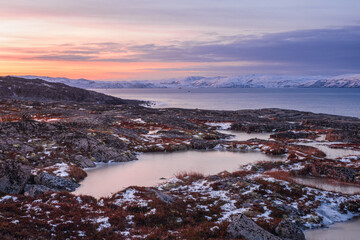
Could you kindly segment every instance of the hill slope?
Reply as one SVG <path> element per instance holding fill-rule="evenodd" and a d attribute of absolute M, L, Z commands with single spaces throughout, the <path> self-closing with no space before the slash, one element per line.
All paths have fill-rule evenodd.
<path fill-rule="evenodd" d="M 83 103 L 90 103 L 107 104 L 118 105 L 127 103 L 127 101 L 122 99 L 91 91 L 86 90 L 79 88 L 73 87 L 60 83 L 53 83 L 38 79 L 28 79 L 13 77 L 7 76 L 9 77 L 0 77 L 0 98 L 23 99 L 43 101 L 65 101 Z"/>

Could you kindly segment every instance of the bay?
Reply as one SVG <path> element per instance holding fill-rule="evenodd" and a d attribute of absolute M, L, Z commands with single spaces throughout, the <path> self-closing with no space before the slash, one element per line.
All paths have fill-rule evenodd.
<path fill-rule="evenodd" d="M 156 103 L 154 107 L 165 108 L 173 108 L 171 107 L 192 109 L 197 108 L 201 109 L 222 110 L 238 110 L 245 109 L 276 108 L 291 109 L 303 111 L 309 111 L 317 113 L 323 113 L 347 116 L 360 117 L 360 89 L 332 88 L 282 88 L 276 89 L 260 88 L 203 88 L 181 89 L 157 88 L 137 88 L 135 89 L 124 88 L 120 89 L 95 89 L 95 91 L 114 96 L 127 99 L 135 99 L 153 101 Z"/>

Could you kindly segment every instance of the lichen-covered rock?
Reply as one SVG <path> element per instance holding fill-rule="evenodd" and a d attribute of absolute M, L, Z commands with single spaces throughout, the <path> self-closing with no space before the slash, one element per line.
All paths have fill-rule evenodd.
<path fill-rule="evenodd" d="M 18 194 L 22 192 L 26 184 L 30 177 L 30 167 L 24 165 L 14 161 L 6 161 L 0 164 L 0 192 L 6 193 L 9 194 Z"/>
<path fill-rule="evenodd" d="M 76 188 L 80 186 L 80 185 L 64 178 L 52 175 L 45 172 L 42 172 L 34 178 L 36 184 L 43 185 L 55 191 L 61 191 L 65 190 L 70 192 L 75 191 Z"/>
<path fill-rule="evenodd" d="M 230 225 L 229 225 L 227 230 L 231 238 L 243 238 L 247 240 L 281 240 L 280 238 L 270 233 L 259 226 L 249 218 L 242 214 L 238 214 L 231 217 Z"/>
<path fill-rule="evenodd" d="M 35 197 L 35 198 L 42 194 L 46 192 L 53 191 L 55 191 L 54 190 L 42 185 L 28 184 L 25 187 L 24 191 L 24 195 L 27 196 Z"/>
<path fill-rule="evenodd" d="M 284 239 L 289 240 L 306 240 L 305 236 L 303 232 L 295 223 L 286 220 L 282 220 L 276 228 L 275 230 L 276 234 Z"/>

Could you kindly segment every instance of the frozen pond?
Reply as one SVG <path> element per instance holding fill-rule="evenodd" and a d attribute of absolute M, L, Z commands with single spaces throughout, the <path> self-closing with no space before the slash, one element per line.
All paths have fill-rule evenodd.
<path fill-rule="evenodd" d="M 324 228 L 312 230 L 305 231 L 305 235 L 307 240 L 342 240 L 340 239 L 347 240 L 356 240 L 360 239 L 360 218 L 356 218 L 352 220 L 347 222 L 337 223 L 332 225 L 328 228 Z"/>
<path fill-rule="evenodd" d="M 329 191 L 338 192 L 346 194 L 351 194 L 360 193 L 360 186 L 355 184 L 347 183 L 340 182 L 329 179 L 324 178 L 306 177 L 295 177 L 297 178 L 292 178 L 295 182 L 301 184 Z"/>
<path fill-rule="evenodd" d="M 219 132 L 224 134 L 228 134 L 235 135 L 228 140 L 237 141 L 245 141 L 254 138 L 265 140 L 269 140 L 271 133 L 249 133 L 237 131 L 229 130 L 216 130 Z"/>
<path fill-rule="evenodd" d="M 148 153 L 140 155 L 138 161 L 121 163 L 101 164 L 96 168 L 87 170 L 88 176 L 81 182 L 81 186 L 75 191 L 75 194 L 84 194 L 96 197 L 108 196 L 129 186 L 153 186 L 163 182 L 162 178 L 168 179 L 181 172 L 199 172 L 205 175 L 216 174 L 225 170 L 231 172 L 238 170 L 240 166 L 260 161 L 277 161 L 285 159 L 285 156 L 272 157 L 259 152 L 252 152 L 242 153 L 215 151 L 185 151 L 187 152 L 163 153 Z"/>

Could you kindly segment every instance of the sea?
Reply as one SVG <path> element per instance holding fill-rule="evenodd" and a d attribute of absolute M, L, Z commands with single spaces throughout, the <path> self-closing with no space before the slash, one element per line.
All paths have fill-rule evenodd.
<path fill-rule="evenodd" d="M 249 109 L 272 108 L 292 109 L 296 110 L 356 117 L 360 118 L 360 89 L 338 88 L 279 88 L 275 89 L 263 88 L 198 88 L 184 89 L 162 88 L 123 88 L 121 89 L 92 89 L 95 91 L 121 98 L 144 100 L 154 102 L 152 107 L 163 108 L 178 108 L 220 110 L 236 110 Z"/>

